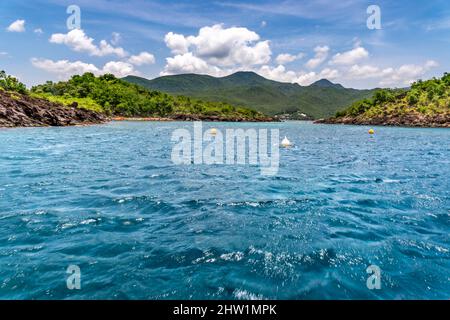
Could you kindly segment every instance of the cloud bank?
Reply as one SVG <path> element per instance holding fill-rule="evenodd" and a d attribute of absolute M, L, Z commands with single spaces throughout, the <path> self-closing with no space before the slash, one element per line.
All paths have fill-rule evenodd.
<path fill-rule="evenodd" d="M 379 86 L 392 86 L 403 87 L 424 76 L 430 71 L 438 66 L 438 63 L 430 59 L 421 64 L 406 64 L 398 66 L 385 66 L 377 65 L 372 62 L 369 50 L 359 41 L 351 48 L 336 53 L 328 44 L 316 45 L 311 53 L 295 53 L 283 52 L 272 58 L 273 53 L 270 40 L 263 40 L 259 34 L 245 27 L 226 27 L 222 23 L 210 26 L 200 27 L 196 35 L 186 35 L 168 32 L 163 39 L 171 54 L 167 59 L 160 75 L 171 75 L 187 73 L 193 73 L 217 76 L 225 76 L 238 71 L 253 71 L 271 80 L 307 85 L 324 78 L 337 82 L 348 81 L 352 82 L 369 80 Z M 115 60 L 107 62 L 101 67 L 78 60 L 76 61 L 32 58 L 31 62 L 35 67 L 54 74 L 61 78 L 66 78 L 74 74 L 92 72 L 97 75 L 111 73 L 119 77 L 141 74 L 139 67 L 154 64 L 156 60 L 154 55 L 146 51 L 133 55 L 117 44 L 123 40 L 119 33 L 113 33 L 111 41 L 102 40 L 97 43 L 82 30 L 73 30 L 65 34 L 57 33 L 50 36 L 49 43 L 66 45 L 72 51 L 96 57 L 114 56 Z M 301 60 L 308 55 L 309 59 L 302 63 Z M 20 23 L 13 28 L 20 29 Z"/>

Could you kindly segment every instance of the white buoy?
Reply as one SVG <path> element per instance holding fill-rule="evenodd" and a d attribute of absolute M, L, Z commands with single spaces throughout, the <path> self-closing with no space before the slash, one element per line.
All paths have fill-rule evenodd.
<path fill-rule="evenodd" d="M 292 146 L 292 143 L 289 141 L 287 137 L 286 137 L 282 140 L 281 145 L 282 147 L 287 148 Z"/>

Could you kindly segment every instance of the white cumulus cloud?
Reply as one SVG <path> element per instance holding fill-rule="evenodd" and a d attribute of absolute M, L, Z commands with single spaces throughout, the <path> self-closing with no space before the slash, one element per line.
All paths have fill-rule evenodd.
<path fill-rule="evenodd" d="M 99 75 L 110 73 L 120 78 L 129 75 L 135 75 L 139 74 L 130 63 L 119 61 L 113 61 L 106 63 L 102 69 L 97 67 L 93 64 L 87 63 L 80 61 L 76 61 L 62 60 L 54 61 L 50 59 L 44 59 L 32 58 L 31 61 L 32 65 L 37 68 L 56 75 L 61 79 L 66 79 L 74 75 L 85 74 L 83 73 L 90 72 Z"/>
<path fill-rule="evenodd" d="M 115 76 L 120 78 L 129 75 L 138 75 L 141 73 L 135 67 L 155 63 L 155 59 L 154 55 L 148 52 L 144 51 L 136 55 L 131 55 L 121 47 L 117 47 L 105 40 L 101 40 L 98 45 L 94 43 L 94 39 L 86 35 L 84 31 L 80 29 L 76 29 L 64 34 L 59 33 L 51 35 L 49 42 L 57 44 L 63 44 L 77 52 L 87 53 L 92 56 L 102 57 L 110 55 L 114 55 L 118 57 L 120 61 L 109 61 L 101 68 L 93 64 L 80 61 L 76 61 L 60 60 L 56 61 L 49 59 L 41 59 L 33 58 L 31 61 L 33 65 L 38 68 L 57 75 L 60 78 L 67 78 L 76 74 L 82 74 L 86 72 L 91 72 L 97 75 L 108 73 L 114 74 Z M 112 43 L 117 44 L 121 39 L 120 33 L 112 33 Z"/>
<path fill-rule="evenodd" d="M 352 50 L 334 55 L 330 63 L 334 65 L 350 65 L 354 64 L 363 59 L 367 58 L 369 56 L 369 52 L 364 48 L 359 46 Z"/>
<path fill-rule="evenodd" d="M 225 66 L 244 65 L 248 66 L 265 64 L 269 62 L 271 58 L 271 53 L 269 41 L 261 41 L 258 34 L 246 28 L 238 27 L 224 28 L 223 25 L 215 25 L 211 27 L 204 27 L 200 29 L 198 36 L 194 37 L 188 37 L 188 40 L 197 56 L 206 60 L 214 65 Z"/>
<path fill-rule="evenodd" d="M 370 65 L 353 65 L 348 71 L 348 76 L 359 79 L 363 79 L 376 78 L 380 77 L 384 74 L 382 73 L 388 74 L 392 72 L 394 70 L 391 68 L 381 69 L 378 67 Z"/>
<path fill-rule="evenodd" d="M 297 76 L 296 72 L 292 71 L 288 71 L 283 65 L 280 65 L 274 68 L 267 65 L 261 67 L 258 71 L 259 74 L 268 79 L 281 82 L 293 83 L 297 81 Z"/>
<path fill-rule="evenodd" d="M 128 60 L 129 63 L 134 65 L 139 66 L 149 64 L 154 64 L 155 62 L 155 58 L 153 54 L 146 52 L 141 52 L 140 54 L 131 56 Z"/>
<path fill-rule="evenodd" d="M 82 74 L 88 72 L 98 74 L 99 70 L 95 65 L 78 61 L 71 62 L 67 60 L 63 60 L 55 61 L 48 59 L 44 59 L 32 58 L 31 61 L 34 67 L 38 68 L 65 78 L 77 74 Z"/>
<path fill-rule="evenodd" d="M 304 56 L 303 52 L 296 55 L 293 55 L 285 53 L 286 54 L 279 54 L 276 58 L 276 60 L 277 64 L 282 65 L 284 65 L 292 62 L 303 58 Z"/>
<path fill-rule="evenodd" d="M 309 60 L 308 61 L 305 66 L 310 69 L 314 69 L 321 65 L 328 57 L 328 56 L 330 49 L 328 46 L 317 46 L 314 50 L 315 54 L 314 58 L 313 58 Z"/>
<path fill-rule="evenodd" d="M 340 72 L 338 70 L 329 68 L 326 68 L 322 70 L 319 75 L 321 79 L 324 79 L 333 80 L 339 77 L 340 76 Z"/>
<path fill-rule="evenodd" d="M 434 68 L 438 66 L 438 63 L 432 60 L 428 60 L 422 65 L 415 65 L 413 64 L 403 65 L 396 69 L 389 69 L 389 72 L 385 72 L 380 83 L 381 85 L 396 86 L 410 85 L 415 81 L 422 77 L 429 71 Z"/>
<path fill-rule="evenodd" d="M 133 65 L 129 63 L 120 61 L 112 61 L 105 64 L 101 72 L 102 74 L 109 73 L 107 74 L 112 74 L 119 78 L 121 78 L 130 75 L 135 75 L 139 74 L 134 69 Z"/>
<path fill-rule="evenodd" d="M 254 66 L 267 64 L 271 59 L 272 54 L 269 41 L 261 41 L 258 34 L 246 28 L 238 27 L 225 28 L 222 24 L 218 24 L 201 28 L 197 36 L 186 36 L 170 32 L 165 37 L 165 42 L 167 46 L 171 50 L 174 57 L 167 58 L 167 64 L 162 74 L 173 74 L 177 72 L 197 72 L 197 70 L 202 73 L 215 74 L 226 73 L 231 70 L 236 70 L 245 68 L 250 69 Z M 192 62 L 192 67 L 188 65 L 187 61 Z"/>
<path fill-rule="evenodd" d="M 171 49 L 172 53 L 175 55 L 181 55 L 187 53 L 189 50 L 189 40 L 182 35 L 178 34 L 174 34 L 173 32 L 169 32 L 165 37 L 165 42 L 167 47 Z"/>
<path fill-rule="evenodd" d="M 17 20 L 12 23 L 11 23 L 7 29 L 7 31 L 12 32 L 25 32 L 25 20 Z"/>
<path fill-rule="evenodd" d="M 380 86 L 394 86 L 401 87 L 410 85 L 413 82 L 424 76 L 430 70 L 438 66 L 438 63 L 432 60 L 428 60 L 422 65 L 410 64 L 406 64 L 396 68 L 393 67 L 381 68 L 377 66 L 369 65 L 353 65 L 348 71 L 346 77 L 353 79 L 378 79 Z"/>
<path fill-rule="evenodd" d="M 101 40 L 98 46 L 94 44 L 94 39 L 87 36 L 83 30 L 79 29 L 75 29 L 65 34 L 58 33 L 51 36 L 49 42 L 57 44 L 64 44 L 73 50 L 79 52 L 85 52 L 92 56 L 100 56 L 115 55 L 122 58 L 127 56 L 128 54 L 123 48 L 119 47 L 114 47 L 105 40 Z"/>
<path fill-rule="evenodd" d="M 326 79 L 331 80 L 335 79 L 340 76 L 340 72 L 335 69 L 326 68 L 319 72 L 309 72 L 301 71 L 297 72 L 289 70 L 287 70 L 284 66 L 280 65 L 273 68 L 267 65 L 260 68 L 257 72 L 261 75 L 269 79 L 276 81 L 292 83 L 296 83 L 300 85 L 306 86 L 311 84 L 321 79 Z"/>
<path fill-rule="evenodd" d="M 338 70 L 326 68 L 319 72 L 306 72 L 302 71 L 299 73 L 297 78 L 295 82 L 301 85 L 310 85 L 315 82 L 322 79 L 334 80 L 335 79 L 340 75 Z"/>
<path fill-rule="evenodd" d="M 188 73 L 209 74 L 207 75 L 219 76 L 223 75 L 222 71 L 220 68 L 209 65 L 207 62 L 193 55 L 194 54 L 190 52 L 182 55 L 178 55 L 174 57 L 170 57 L 166 59 L 167 63 L 165 68 L 161 75 L 170 75 Z"/>

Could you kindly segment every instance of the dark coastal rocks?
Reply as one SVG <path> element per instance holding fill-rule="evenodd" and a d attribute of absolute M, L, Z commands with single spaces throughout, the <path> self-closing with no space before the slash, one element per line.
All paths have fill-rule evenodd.
<path fill-rule="evenodd" d="M 391 126 L 420 127 L 439 127 L 450 128 L 450 113 L 442 114 L 425 115 L 417 112 L 410 113 L 399 115 L 388 115 L 371 118 L 361 117 L 363 116 L 349 117 L 350 116 L 336 118 L 322 119 L 314 122 L 320 124 L 336 124 L 359 125 L 368 125 Z"/>
<path fill-rule="evenodd" d="M 68 126 L 94 124 L 103 123 L 108 121 L 107 117 L 99 113 L 79 108 L 76 102 L 70 106 L 65 106 L 61 104 L 50 102 L 43 99 L 33 98 L 29 96 L 16 93 L 6 92 L 0 89 L 0 127 L 28 127 L 51 126 Z"/>

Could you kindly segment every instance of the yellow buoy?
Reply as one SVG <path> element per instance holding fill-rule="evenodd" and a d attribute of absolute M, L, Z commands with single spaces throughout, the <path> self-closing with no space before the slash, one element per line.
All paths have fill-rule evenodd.
<path fill-rule="evenodd" d="M 216 134 L 217 136 L 217 129 L 213 128 L 210 130 L 211 135 L 215 136 Z"/>
<path fill-rule="evenodd" d="M 375 134 L 375 132 L 372 128 L 371 130 L 370 128 L 369 133 L 371 135 Z"/>

